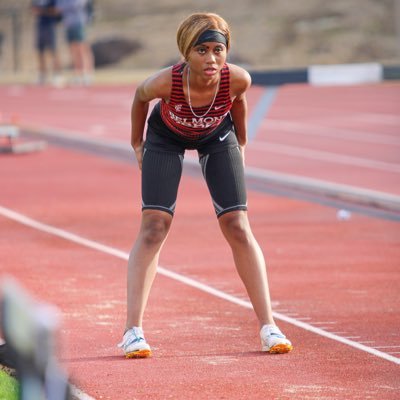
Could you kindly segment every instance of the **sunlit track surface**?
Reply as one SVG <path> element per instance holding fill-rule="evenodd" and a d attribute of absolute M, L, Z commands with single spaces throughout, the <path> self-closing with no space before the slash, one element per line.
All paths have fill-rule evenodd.
<path fill-rule="evenodd" d="M 302 86 L 278 88 L 272 103 L 263 103 L 269 88 L 253 88 L 249 95 L 251 125 L 255 131 L 247 151 L 250 216 L 254 232 L 266 254 L 274 309 L 278 323 L 294 343 L 295 349 L 290 355 L 268 356 L 259 351 L 258 327 L 242 285 L 234 269 L 230 252 L 219 230 L 205 183 L 197 175 L 198 168 L 195 153 L 188 154 L 178 200 L 176 216 L 160 262 L 161 266 L 145 317 L 145 332 L 154 352 L 153 359 L 143 361 L 125 360 L 116 347 L 124 328 L 126 258 L 140 223 L 140 176 L 129 149 L 129 111 L 132 88 L 100 87 L 60 91 L 34 88 L 5 87 L 9 97 L 0 97 L 0 106 L 4 116 L 18 109 L 21 125 L 46 134 L 49 146 L 46 150 L 21 156 L 1 156 L 0 227 L 1 273 L 12 275 L 37 296 L 58 306 L 63 316 L 61 359 L 70 372 L 78 399 L 210 399 L 214 398 L 251 399 L 322 399 L 397 399 L 400 392 L 397 361 L 399 357 L 399 294 L 400 227 L 398 222 L 355 211 L 344 219 L 338 219 L 337 209 L 290 193 L 294 188 L 271 188 L 274 177 L 295 177 L 304 183 L 323 182 L 328 188 L 338 185 L 394 196 L 398 195 L 389 171 L 357 166 L 347 167 L 347 175 L 356 172 L 358 179 L 342 174 L 340 165 L 330 170 L 331 161 L 279 153 L 275 150 L 304 148 L 306 141 L 297 144 L 298 132 L 286 143 L 278 132 L 273 152 L 255 144 L 268 142 L 272 130 L 287 123 L 313 125 L 315 137 L 320 127 L 329 124 L 335 128 L 321 135 L 330 138 L 334 131 L 360 139 L 354 132 L 362 121 L 369 120 L 368 143 L 375 143 L 379 134 L 388 145 L 395 146 L 397 125 L 392 84 L 359 88 L 313 88 Z M 339 153 L 347 157 L 397 165 L 397 161 L 380 153 L 356 152 L 313 143 L 307 149 L 318 154 Z M 334 119 L 339 114 L 348 121 L 343 125 Z M 334 101 L 338 92 L 349 101 Z M 359 96 L 375 89 L 375 97 Z M 251 181 L 258 171 L 261 181 Z M 317 111 L 324 115 L 317 124 Z M 349 211 L 349 202 L 339 205 Z M 38 224 L 23 224 L 23 218 Z M 328 104 L 335 112 L 326 112 Z M 356 101 L 352 89 L 359 93 Z"/>
<path fill-rule="evenodd" d="M 3 158 L 1 206 L 82 239 L 78 242 L 71 242 L 35 226 L 25 226 L 3 214 L 0 224 L 7 234 L 0 237 L 3 273 L 12 274 L 38 296 L 57 305 L 62 310 L 64 343 L 62 360 L 70 370 L 76 386 L 94 398 L 125 399 L 135 388 L 136 398 L 143 399 L 151 393 L 153 398 L 162 399 L 173 393 L 176 399 L 185 399 L 189 393 L 201 399 L 216 395 L 240 399 L 250 391 L 256 398 L 292 396 L 339 397 L 346 382 L 351 378 L 352 388 L 346 388 L 346 398 L 353 399 L 368 396 L 395 399 L 399 389 L 397 382 L 398 365 L 360 350 L 363 346 L 396 358 L 400 339 L 398 335 L 398 260 L 400 256 L 400 236 L 398 223 L 357 215 L 346 221 L 337 220 L 335 210 L 306 202 L 274 197 L 250 191 L 251 219 L 254 231 L 266 253 L 275 312 L 280 316 L 279 323 L 295 344 L 295 352 L 283 357 L 267 357 L 259 352 L 256 321 L 250 310 L 187 284 L 170 278 L 169 272 L 223 292 L 247 306 L 248 300 L 234 269 L 230 253 L 218 229 L 205 185 L 199 179 L 186 176 L 182 181 L 176 217 L 160 262 L 164 269 L 156 281 L 145 320 L 146 337 L 153 346 L 154 358 L 143 364 L 127 364 L 115 345 L 119 341 L 124 324 L 125 278 L 125 260 L 140 220 L 140 202 L 139 175 L 135 167 L 109 159 L 50 146 L 47 151 L 19 157 Z M 305 327 L 312 326 L 345 341 L 341 343 L 302 328 L 301 321 Z M 112 254 L 86 247 L 84 240 L 114 249 Z M 360 349 L 347 346 L 346 341 L 359 344 Z M 232 380 L 221 386 L 228 375 Z"/>
<path fill-rule="evenodd" d="M 400 84 L 394 83 L 377 85 L 333 87 L 312 87 L 305 85 L 291 85 L 274 88 L 252 87 L 248 94 L 250 140 L 246 153 L 246 164 L 251 167 L 369 189 L 400 196 Z M 85 88 L 70 88 L 63 90 L 36 87 L 0 86 L 0 110 L 4 120 L 15 118 L 21 126 L 44 128 L 82 135 L 89 138 L 98 138 L 129 143 L 130 127 L 129 113 L 135 86 L 104 86 Z"/>

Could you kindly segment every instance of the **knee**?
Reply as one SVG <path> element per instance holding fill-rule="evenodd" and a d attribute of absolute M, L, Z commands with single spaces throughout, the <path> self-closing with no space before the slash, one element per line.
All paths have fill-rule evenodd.
<path fill-rule="evenodd" d="M 221 228 L 229 243 L 244 245 L 249 245 L 253 238 L 250 226 L 247 218 L 241 213 L 228 213 L 220 218 L 220 222 Z"/>
<path fill-rule="evenodd" d="M 156 246 L 160 245 L 165 239 L 168 233 L 171 223 L 171 217 L 168 215 L 156 215 L 145 218 L 142 223 L 141 234 L 143 244 L 149 247 Z"/>

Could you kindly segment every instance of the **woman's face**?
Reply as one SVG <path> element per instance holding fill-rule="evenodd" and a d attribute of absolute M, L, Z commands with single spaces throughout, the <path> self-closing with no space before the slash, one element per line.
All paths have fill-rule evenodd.
<path fill-rule="evenodd" d="M 225 45 L 221 43 L 217 42 L 205 42 L 192 48 L 189 54 L 188 61 L 191 71 L 202 76 L 206 78 L 211 78 L 219 74 L 226 60 L 227 54 L 227 50 Z"/>

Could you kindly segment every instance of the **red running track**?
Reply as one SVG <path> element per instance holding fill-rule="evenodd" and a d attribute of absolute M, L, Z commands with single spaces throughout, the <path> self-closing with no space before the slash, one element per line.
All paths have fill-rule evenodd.
<path fill-rule="evenodd" d="M 254 86 L 249 92 L 249 120 L 256 119 L 257 131 L 249 133 L 254 137 L 247 148 L 247 165 L 272 171 L 296 175 L 399 195 L 400 187 L 400 83 L 342 87 L 313 87 L 306 85 L 289 85 L 280 87 L 273 98 L 272 105 L 263 111 L 261 118 L 253 115 L 261 97 L 270 89 Z M 15 118 L 20 125 L 43 129 L 48 128 L 89 137 L 129 143 L 130 122 L 129 115 L 134 86 L 102 86 L 87 88 L 52 89 L 24 86 L 0 86 L 0 114 L 5 122 Z"/>
<path fill-rule="evenodd" d="M 260 353 L 257 326 L 252 310 L 170 278 L 161 270 L 154 287 L 145 319 L 146 336 L 154 349 L 154 358 L 147 360 L 124 360 L 114 345 L 120 340 L 125 314 L 125 257 L 137 232 L 140 215 L 139 176 L 136 167 L 77 151 L 50 146 L 46 151 L 22 156 L 1 156 L 0 224 L 4 233 L 0 237 L 3 274 L 11 274 L 39 298 L 57 305 L 63 316 L 61 356 L 76 386 L 95 399 L 207 399 L 266 399 L 332 398 L 361 399 L 369 398 L 396 399 L 399 395 L 399 292 L 400 231 L 398 223 L 355 214 L 347 221 L 337 221 L 335 209 L 300 201 L 249 191 L 249 199 L 253 229 L 267 256 L 274 309 L 283 320 L 276 320 L 295 344 L 292 354 L 275 356 Z M 203 181 L 185 175 L 180 190 L 176 217 L 160 262 L 163 268 L 212 287 L 246 302 L 245 293 L 234 269 L 230 253 L 217 227 L 210 200 Z M 107 246 L 95 250 L 75 241 L 43 231 L 48 225 Z M 17 221 L 21 214 L 47 225 L 29 226 Z M 112 249 L 121 250 L 113 255 L 108 253 Z M 269 115 L 279 104 L 279 96 Z M 55 122 L 51 127 L 61 129 Z M 340 337 L 349 343 L 339 342 Z"/>

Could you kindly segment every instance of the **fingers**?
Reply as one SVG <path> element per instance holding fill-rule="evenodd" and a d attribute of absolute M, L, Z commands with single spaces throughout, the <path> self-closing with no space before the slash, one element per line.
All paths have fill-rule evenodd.
<path fill-rule="evenodd" d="M 243 165 L 244 167 L 245 165 L 245 146 L 239 145 L 239 149 L 242 157 Z"/>
<path fill-rule="evenodd" d="M 142 167 L 143 153 L 144 147 L 143 142 L 142 144 L 134 149 L 136 158 L 138 165 L 138 166 L 141 171 Z"/>

